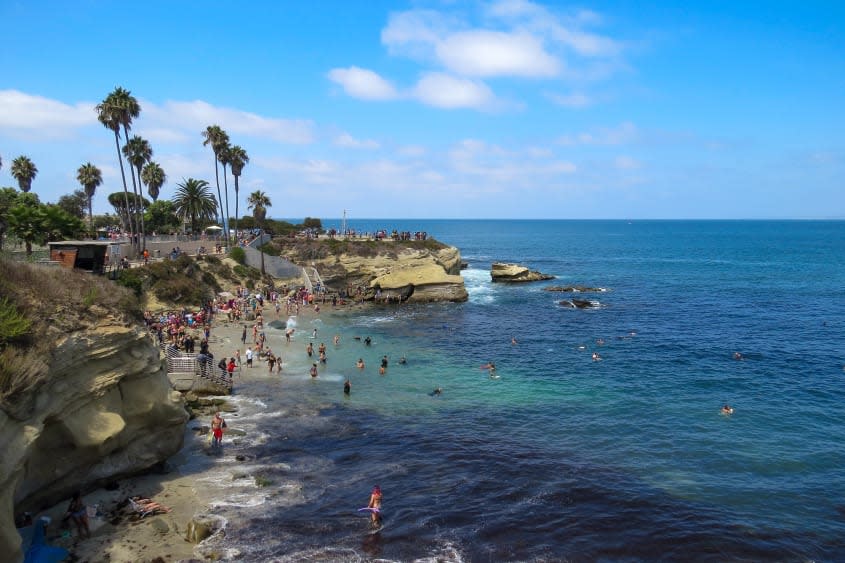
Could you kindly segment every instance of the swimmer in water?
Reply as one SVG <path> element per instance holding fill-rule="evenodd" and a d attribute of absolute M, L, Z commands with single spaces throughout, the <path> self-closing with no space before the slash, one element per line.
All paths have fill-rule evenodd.
<path fill-rule="evenodd" d="M 433 397 L 440 396 L 442 393 L 442 388 L 440 387 L 438 387 L 434 389 L 429 395 Z"/>
<path fill-rule="evenodd" d="M 317 363 L 313 363 L 311 368 L 310 369 L 310 374 L 312 378 L 316 378 L 318 376 L 318 372 Z"/>
<path fill-rule="evenodd" d="M 738 360 L 743 360 L 743 355 L 739 352 L 738 351 L 733 353 L 733 359 Z"/>
<path fill-rule="evenodd" d="M 602 360 L 602 358 L 597 352 L 593 352 L 592 355 L 592 360 L 594 361 L 598 361 Z"/>
<path fill-rule="evenodd" d="M 362 358 L 359 358 L 356 364 L 356 367 L 362 370 L 366 367 Z"/>
<path fill-rule="evenodd" d="M 734 411 L 734 410 L 730 405 L 726 404 L 721 408 L 721 414 L 724 415 L 732 415 Z"/>
<path fill-rule="evenodd" d="M 403 355 L 398 361 L 398 363 L 403 365 L 407 363 L 407 360 L 405 356 Z"/>
<path fill-rule="evenodd" d="M 512 337 L 511 342 L 512 345 L 517 345 L 518 343 L 517 339 L 514 337 Z"/>
<path fill-rule="evenodd" d="M 347 378 L 344 383 L 343 391 L 345 395 L 349 396 L 351 392 L 351 383 L 349 379 Z"/>

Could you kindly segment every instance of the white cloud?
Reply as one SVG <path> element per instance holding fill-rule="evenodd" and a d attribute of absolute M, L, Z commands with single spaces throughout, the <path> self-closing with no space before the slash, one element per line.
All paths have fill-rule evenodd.
<path fill-rule="evenodd" d="M 424 156 L 427 152 L 426 148 L 422 146 L 418 145 L 409 145 L 401 147 L 397 150 L 398 155 L 409 157 L 419 157 Z"/>
<path fill-rule="evenodd" d="M 142 104 L 142 123 L 162 135 L 168 134 L 177 137 L 181 131 L 187 131 L 199 138 L 207 126 L 215 124 L 219 125 L 231 135 L 243 135 L 267 139 L 288 144 L 308 144 L 314 141 L 313 123 L 309 120 L 296 120 L 264 117 L 257 114 L 236 109 L 216 106 L 200 100 L 190 102 L 168 101 L 160 106 L 145 100 Z"/>
<path fill-rule="evenodd" d="M 347 68 L 336 68 L 329 71 L 328 78 L 341 86 L 348 95 L 352 97 L 370 100 L 390 100 L 398 97 L 398 93 L 393 85 L 373 71 L 352 66 Z"/>
<path fill-rule="evenodd" d="M 452 34 L 436 44 L 436 54 L 446 68 L 460 75 L 484 77 L 503 76 L 542 77 L 551 77 L 560 73 L 561 63 L 545 51 L 540 40 L 524 32 L 511 33 L 482 30 L 475 30 Z"/>
<path fill-rule="evenodd" d="M 435 73 L 431 72 L 422 76 L 412 92 L 412 96 L 427 105 L 447 109 L 465 108 L 482 109 L 491 109 L 495 104 L 495 97 L 490 89 L 484 83 L 467 79 L 458 78 L 442 73 Z"/>
<path fill-rule="evenodd" d="M 614 128 L 605 128 L 599 129 L 594 132 L 583 132 L 572 135 L 565 135 L 560 137 L 557 142 L 562 145 L 566 146 L 589 145 L 603 146 L 629 144 L 635 142 L 640 136 L 639 130 L 632 122 L 624 122 Z"/>
<path fill-rule="evenodd" d="M 333 141 L 334 145 L 347 148 L 360 149 L 376 149 L 380 147 L 380 144 L 374 140 L 360 140 L 347 133 L 341 133 L 335 137 Z"/>
<path fill-rule="evenodd" d="M 93 126 L 98 124 L 95 104 L 88 102 L 78 102 L 74 104 L 68 104 L 55 100 L 14 90 L 0 90 L 0 129 L 24 132 L 37 132 L 40 137 L 53 138 L 61 138 L 70 135 L 77 129 L 81 127 Z"/>

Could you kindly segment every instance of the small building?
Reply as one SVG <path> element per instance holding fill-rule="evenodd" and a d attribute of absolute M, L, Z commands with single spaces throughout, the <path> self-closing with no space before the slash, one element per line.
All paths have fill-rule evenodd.
<path fill-rule="evenodd" d="M 81 269 L 100 274 L 104 273 L 112 266 L 116 267 L 124 254 L 122 246 L 126 245 L 128 248 L 128 243 L 118 243 L 111 241 L 103 241 L 87 240 L 83 241 L 67 240 L 65 241 L 47 242 L 50 252 L 50 261 L 59 263 L 64 267 Z"/>

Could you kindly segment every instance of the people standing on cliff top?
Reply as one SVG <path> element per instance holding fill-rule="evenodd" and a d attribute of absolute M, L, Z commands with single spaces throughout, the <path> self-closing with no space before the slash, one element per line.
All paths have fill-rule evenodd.
<path fill-rule="evenodd" d="M 212 447 L 220 447 L 222 444 L 223 431 L 227 426 L 225 420 L 221 417 L 220 412 L 216 412 L 211 422 L 212 442 Z"/>

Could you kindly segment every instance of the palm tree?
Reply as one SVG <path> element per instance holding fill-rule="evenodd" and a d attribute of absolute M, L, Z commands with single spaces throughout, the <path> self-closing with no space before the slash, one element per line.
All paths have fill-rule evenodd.
<path fill-rule="evenodd" d="M 217 202 L 209 189 L 208 181 L 189 178 L 178 184 L 176 193 L 173 202 L 176 209 L 176 214 L 183 220 L 190 218 L 192 234 L 197 232 L 197 221 L 213 220 L 218 207 Z"/>
<path fill-rule="evenodd" d="M 92 200 L 97 187 L 102 184 L 102 175 L 100 170 L 94 165 L 89 162 L 79 167 L 78 172 L 77 179 L 83 187 L 88 203 L 90 231 L 94 233 L 92 207 Z"/>
<path fill-rule="evenodd" d="M 98 114 L 98 119 L 103 126 L 111 130 L 114 134 L 116 147 L 123 185 L 125 202 L 125 208 L 128 212 L 130 205 L 128 191 L 120 145 L 120 140 L 119 135 L 122 122 L 123 111 L 121 108 L 121 101 L 129 92 L 120 87 L 118 87 L 111 93 L 99 104 L 95 108 Z M 130 233 L 130 238 L 134 241 L 134 235 L 132 223 L 129 219 L 126 225 Z"/>
<path fill-rule="evenodd" d="M 146 246 L 145 236 L 144 213 L 144 207 L 138 205 L 139 197 L 139 193 L 142 198 L 142 189 L 141 176 L 142 168 L 146 163 L 150 162 L 153 152 L 149 142 L 138 135 L 134 135 L 123 147 L 123 153 L 130 165 L 134 167 L 138 178 L 138 190 L 135 189 L 134 173 L 133 176 L 133 191 L 135 191 L 136 209 L 140 218 L 140 231 L 142 238 L 142 249 Z"/>
<path fill-rule="evenodd" d="M 131 128 L 133 120 L 139 116 L 140 112 L 140 106 L 136 98 L 132 96 L 130 91 L 118 87 L 110 95 L 112 98 L 112 105 L 117 108 L 116 112 L 118 120 L 123 129 L 124 135 L 124 146 L 129 145 L 129 137 L 128 133 Z M 138 197 L 139 193 L 134 174 L 130 174 L 132 182 L 136 203 L 134 207 L 134 222 L 136 238 L 142 233 L 139 217 L 144 206 L 138 206 Z M 140 240 L 134 243 L 137 250 L 140 252 Z"/>
<path fill-rule="evenodd" d="M 222 201 L 221 193 L 219 183 L 219 179 L 218 162 L 220 150 L 229 143 L 229 138 L 227 133 L 218 125 L 210 125 L 202 133 L 204 139 L 203 146 L 211 145 L 214 155 L 216 184 L 218 193 L 218 201 Z M 223 228 L 227 228 L 226 223 L 221 221 Z"/>
<path fill-rule="evenodd" d="M 236 145 L 229 148 L 229 164 L 234 177 L 235 201 L 235 224 L 234 229 L 237 242 L 238 216 L 239 184 L 239 178 L 245 165 L 249 162 L 249 156 L 242 147 Z"/>
<path fill-rule="evenodd" d="M 153 200 L 153 202 L 157 201 L 160 191 L 160 189 L 167 179 L 165 172 L 157 163 L 151 161 L 145 165 L 141 174 L 142 182 L 147 185 L 148 193 Z"/>
<path fill-rule="evenodd" d="M 226 230 L 226 236 L 227 246 L 230 239 L 229 232 L 229 222 L 228 191 L 227 175 L 226 168 L 230 161 L 230 153 L 231 147 L 227 142 L 224 146 L 220 147 L 217 157 L 221 164 L 223 169 L 224 186 L 225 208 L 225 217 L 224 226 Z"/>
<path fill-rule="evenodd" d="M 266 217 L 266 208 L 272 206 L 272 204 L 269 197 L 261 190 L 251 193 L 248 199 L 248 207 L 252 209 L 254 219 L 261 229 L 262 245 L 263 247 L 263 223 Z M 263 276 L 266 272 L 265 271 L 264 254 L 260 247 L 259 248 L 261 259 L 261 272 Z"/>
<path fill-rule="evenodd" d="M 15 177 L 22 192 L 30 192 L 33 179 L 36 177 L 38 170 L 34 163 L 27 156 L 19 156 L 12 161 L 12 165 L 10 171 L 13 177 Z"/>

